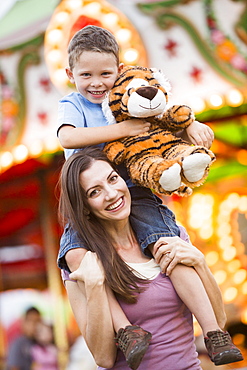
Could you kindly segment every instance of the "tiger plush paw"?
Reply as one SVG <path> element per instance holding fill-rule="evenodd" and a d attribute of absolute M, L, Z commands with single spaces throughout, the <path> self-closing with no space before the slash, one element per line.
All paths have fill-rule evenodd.
<path fill-rule="evenodd" d="M 176 190 L 180 187 L 181 183 L 181 168 L 179 164 L 177 163 L 171 166 L 171 167 L 164 171 L 163 172 L 159 180 L 159 182 L 162 187 L 165 191 L 171 191 L 171 192 Z"/>
<path fill-rule="evenodd" d="M 191 183 L 197 182 L 201 180 L 205 177 L 205 172 L 208 168 L 208 167 L 212 160 L 210 156 L 206 154 L 202 153 L 197 153 L 190 155 L 183 160 L 182 163 L 183 172 L 185 179 Z"/>

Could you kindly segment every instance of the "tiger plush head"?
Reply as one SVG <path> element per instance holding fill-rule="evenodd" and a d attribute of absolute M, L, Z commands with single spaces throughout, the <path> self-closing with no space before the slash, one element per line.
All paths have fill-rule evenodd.
<path fill-rule="evenodd" d="M 157 70 L 138 66 L 125 66 L 120 72 L 116 81 L 102 105 L 103 111 L 107 119 L 109 124 L 119 122 L 130 119 L 130 117 L 140 118 L 155 117 L 162 116 L 167 106 L 168 99 L 168 95 L 171 89 L 170 84 L 163 74 Z"/>

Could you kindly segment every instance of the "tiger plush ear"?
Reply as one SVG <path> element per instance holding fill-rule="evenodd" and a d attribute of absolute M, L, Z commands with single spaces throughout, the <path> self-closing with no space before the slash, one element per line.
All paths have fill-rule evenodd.
<path fill-rule="evenodd" d="M 116 122 L 115 117 L 113 115 L 111 110 L 109 106 L 109 92 L 103 101 L 102 104 L 102 110 L 105 117 L 107 121 L 108 125 L 115 124 Z"/>
<path fill-rule="evenodd" d="M 168 95 L 171 95 L 171 85 L 169 81 L 163 73 L 162 71 L 155 68 L 150 68 L 150 69 L 152 72 L 153 77 L 155 78 L 166 91 Z"/>

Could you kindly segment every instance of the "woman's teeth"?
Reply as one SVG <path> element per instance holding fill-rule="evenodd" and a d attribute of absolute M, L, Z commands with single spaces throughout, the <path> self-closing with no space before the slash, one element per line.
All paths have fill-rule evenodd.
<path fill-rule="evenodd" d="M 118 207 L 120 207 L 118 206 L 122 203 L 122 199 L 121 197 L 118 201 L 111 205 L 107 207 L 108 210 L 112 210 Z"/>

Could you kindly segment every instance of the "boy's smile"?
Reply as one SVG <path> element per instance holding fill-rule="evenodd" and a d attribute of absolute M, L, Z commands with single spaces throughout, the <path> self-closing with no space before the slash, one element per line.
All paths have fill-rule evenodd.
<path fill-rule="evenodd" d="M 111 53 L 105 53 L 94 51 L 84 51 L 75 63 L 73 70 L 67 69 L 66 70 L 69 79 L 71 83 L 75 84 L 78 91 L 88 100 L 93 103 L 100 104 L 104 99 L 106 94 L 113 86 L 117 77 L 119 68 L 117 64 L 115 56 Z"/>

